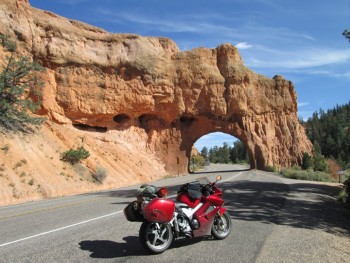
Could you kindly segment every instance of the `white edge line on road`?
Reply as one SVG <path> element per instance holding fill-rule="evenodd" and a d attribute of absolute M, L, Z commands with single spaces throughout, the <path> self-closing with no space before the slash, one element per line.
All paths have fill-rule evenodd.
<path fill-rule="evenodd" d="M 239 172 L 239 173 L 233 176 L 222 181 L 217 182 L 220 183 L 221 183 L 232 180 L 233 179 L 236 177 L 240 176 L 242 172 Z"/>
<path fill-rule="evenodd" d="M 16 243 L 34 238 L 45 235 L 63 230 L 80 225 L 87 223 L 104 218 L 121 213 L 124 210 L 120 210 L 122 211 L 119 211 L 105 215 L 87 220 L 77 223 L 73 224 L 63 227 L 55 229 L 45 232 L 35 235 L 20 239 L 2 244 L 0 244 L 0 247 L 2 247 Z M 235 175 L 220 182 L 221 183 L 231 180 L 234 178 L 239 176 L 240 174 L 241 176 L 241 172 L 239 172 L 239 173 Z M 172 196 L 169 197 L 175 197 L 176 195 Z"/>
<path fill-rule="evenodd" d="M 0 247 L 2 247 L 16 243 L 30 239 L 45 235 L 55 232 L 57 232 L 66 229 L 76 226 L 91 222 L 97 220 L 104 218 L 121 213 L 122 211 L 123 210 L 119 211 L 105 215 L 87 220 L 77 223 L 63 227 L 59 228 L 49 231 L 45 232 L 35 235 L 20 239 L 2 244 L 1 243 Z"/>

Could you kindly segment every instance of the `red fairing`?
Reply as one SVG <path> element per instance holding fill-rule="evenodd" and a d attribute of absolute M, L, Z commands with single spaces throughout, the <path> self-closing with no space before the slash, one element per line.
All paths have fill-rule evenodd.
<path fill-rule="evenodd" d="M 219 210 L 220 215 L 222 216 L 227 210 L 227 209 L 223 207 L 222 206 Z"/>
<path fill-rule="evenodd" d="M 144 217 L 147 221 L 152 222 L 159 222 L 163 223 L 171 221 L 172 218 L 175 210 L 175 202 L 169 199 L 160 198 L 156 198 L 152 200 L 144 207 L 143 212 Z"/>
<path fill-rule="evenodd" d="M 176 199 L 177 199 L 178 202 L 181 202 L 187 204 L 190 208 L 194 208 L 195 207 L 200 203 L 200 199 L 193 200 L 195 199 L 190 198 L 189 194 L 186 192 L 182 192 L 184 193 L 179 194 Z"/>
<path fill-rule="evenodd" d="M 206 199 L 208 202 L 216 206 L 222 206 L 224 204 L 224 200 L 220 197 L 216 195 L 209 195 L 211 196 L 207 196 Z"/>

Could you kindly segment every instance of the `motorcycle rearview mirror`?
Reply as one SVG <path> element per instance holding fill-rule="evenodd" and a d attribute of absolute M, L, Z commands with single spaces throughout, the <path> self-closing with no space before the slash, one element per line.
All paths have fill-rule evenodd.
<path fill-rule="evenodd" d="M 222 179 L 221 175 L 218 175 L 216 178 L 216 182 L 220 181 Z"/>

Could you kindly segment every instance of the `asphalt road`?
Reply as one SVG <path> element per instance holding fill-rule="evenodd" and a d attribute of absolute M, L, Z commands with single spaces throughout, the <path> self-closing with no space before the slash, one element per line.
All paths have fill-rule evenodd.
<path fill-rule="evenodd" d="M 205 176 L 213 180 L 219 173 L 223 178 L 219 185 L 224 191 L 224 198 L 233 223 L 233 230 L 227 239 L 220 241 L 203 238 L 189 239 L 175 241 L 169 249 L 160 255 L 150 255 L 143 250 L 138 240 L 138 232 L 140 224 L 126 221 L 122 212 L 123 208 L 134 199 L 135 186 L 101 193 L 87 194 L 5 207 L 0 207 L 0 262 L 134 262 L 141 262 L 145 260 L 149 262 L 345 262 L 349 260 L 350 215 L 335 200 L 338 188 L 334 185 L 315 184 L 301 181 L 287 180 L 271 173 L 251 170 L 244 170 L 243 166 L 211 165 L 205 173 L 158 181 L 153 184 L 169 187 L 170 194 L 174 194 L 181 184 Z"/>

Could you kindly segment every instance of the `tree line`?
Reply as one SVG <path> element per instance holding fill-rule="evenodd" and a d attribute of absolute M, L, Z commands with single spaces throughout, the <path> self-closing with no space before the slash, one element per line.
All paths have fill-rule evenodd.
<path fill-rule="evenodd" d="M 327 158 L 333 159 L 345 169 L 350 162 L 350 112 L 350 102 L 340 106 L 338 105 L 332 109 L 326 111 L 322 110 L 316 112 L 305 122 L 301 121 L 302 125 L 306 128 L 306 134 L 314 146 L 315 152 L 319 152 Z"/>
<path fill-rule="evenodd" d="M 208 149 L 207 147 L 203 147 L 201 151 L 201 156 L 202 156 L 207 160 L 212 163 L 245 163 L 249 162 L 249 157 L 247 153 L 246 148 L 243 142 L 242 142 L 238 140 L 233 143 L 233 147 L 229 146 L 230 145 L 226 142 L 223 143 L 223 146 L 215 146 L 212 148 Z"/>

